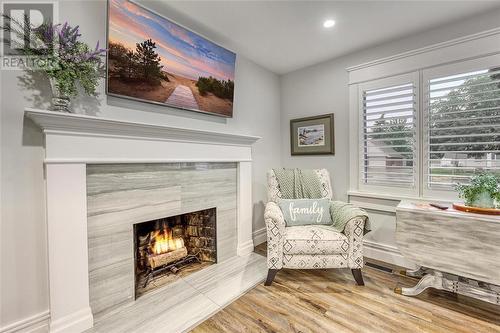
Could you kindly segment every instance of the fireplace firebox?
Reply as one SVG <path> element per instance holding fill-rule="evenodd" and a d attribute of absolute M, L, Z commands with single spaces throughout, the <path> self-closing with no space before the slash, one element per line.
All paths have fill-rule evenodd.
<path fill-rule="evenodd" d="M 135 299 L 149 291 L 172 282 L 181 277 L 202 269 L 209 265 L 217 262 L 216 243 L 216 208 L 208 209 L 134 224 L 135 281 Z"/>

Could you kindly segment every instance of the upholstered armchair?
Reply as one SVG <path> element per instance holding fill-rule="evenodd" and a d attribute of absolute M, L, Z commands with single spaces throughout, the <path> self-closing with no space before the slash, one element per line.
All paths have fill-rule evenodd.
<path fill-rule="evenodd" d="M 363 266 L 363 239 L 366 216 L 355 217 L 346 222 L 344 232 L 339 232 L 333 227 L 321 225 L 292 226 L 287 227 L 281 210 L 278 203 L 282 196 L 276 176 L 272 169 L 268 173 L 268 202 L 266 206 L 264 215 L 267 231 L 267 255 L 268 274 L 265 286 L 271 285 L 278 271 L 283 268 L 302 269 L 350 268 L 357 285 L 364 285 L 361 270 Z M 332 200 L 332 189 L 327 169 L 314 170 L 320 181 L 322 197 Z"/>

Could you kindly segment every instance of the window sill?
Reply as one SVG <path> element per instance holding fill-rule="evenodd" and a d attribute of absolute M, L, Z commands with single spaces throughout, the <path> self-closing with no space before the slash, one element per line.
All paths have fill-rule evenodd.
<path fill-rule="evenodd" d="M 397 201 L 405 200 L 420 201 L 438 201 L 443 203 L 447 203 L 451 204 L 457 200 L 449 199 L 441 199 L 433 197 L 421 197 L 413 196 L 399 195 L 395 195 L 376 193 L 371 192 L 353 191 L 352 190 L 347 192 L 347 196 L 352 196 L 370 198 L 390 200 Z"/>

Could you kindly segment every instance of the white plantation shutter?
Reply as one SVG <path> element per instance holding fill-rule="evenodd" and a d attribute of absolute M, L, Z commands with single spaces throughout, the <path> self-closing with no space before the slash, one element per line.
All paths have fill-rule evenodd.
<path fill-rule="evenodd" d="M 479 70 L 450 74 L 427 78 L 425 82 L 424 107 L 424 154 L 426 158 L 424 162 L 424 177 L 428 189 L 435 190 L 451 190 L 454 184 L 468 182 L 471 175 L 483 171 L 500 173 L 500 63 L 495 67 L 489 67 Z"/>
<path fill-rule="evenodd" d="M 417 107 L 416 84 L 410 80 L 403 80 L 399 83 L 378 87 L 361 89 L 362 107 L 361 132 L 360 175 L 360 187 L 395 187 L 413 190 L 416 186 L 416 153 Z"/>

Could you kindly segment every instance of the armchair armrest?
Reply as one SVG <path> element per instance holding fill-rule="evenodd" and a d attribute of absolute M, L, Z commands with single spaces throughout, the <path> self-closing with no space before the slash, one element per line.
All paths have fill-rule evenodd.
<path fill-rule="evenodd" d="M 365 225 L 367 217 L 363 216 L 358 216 L 351 219 L 345 226 L 344 233 L 347 237 L 349 241 L 349 268 L 362 268 L 364 264 L 363 259 L 363 240 Z"/>
<path fill-rule="evenodd" d="M 362 209 L 355 206 L 349 203 L 338 201 L 330 201 L 330 212 L 332 219 L 333 223 L 333 227 L 339 232 L 345 233 L 347 225 L 352 219 L 360 217 L 368 223 L 362 225 L 362 234 L 367 233 L 370 229 L 367 212 Z"/>
<path fill-rule="evenodd" d="M 281 269 L 283 264 L 283 246 L 285 235 L 285 221 L 281 210 L 277 204 L 271 201 L 267 203 L 264 214 L 267 232 L 267 250 L 268 254 L 267 259 L 269 269 Z"/>
<path fill-rule="evenodd" d="M 347 237 L 349 241 L 349 267 L 353 269 L 363 267 L 363 235 L 370 230 L 370 225 L 367 213 L 362 209 L 356 207 L 351 204 L 338 201 L 332 201 L 330 207 L 330 212 L 332 216 L 333 226 L 340 232 L 344 233 Z"/>

